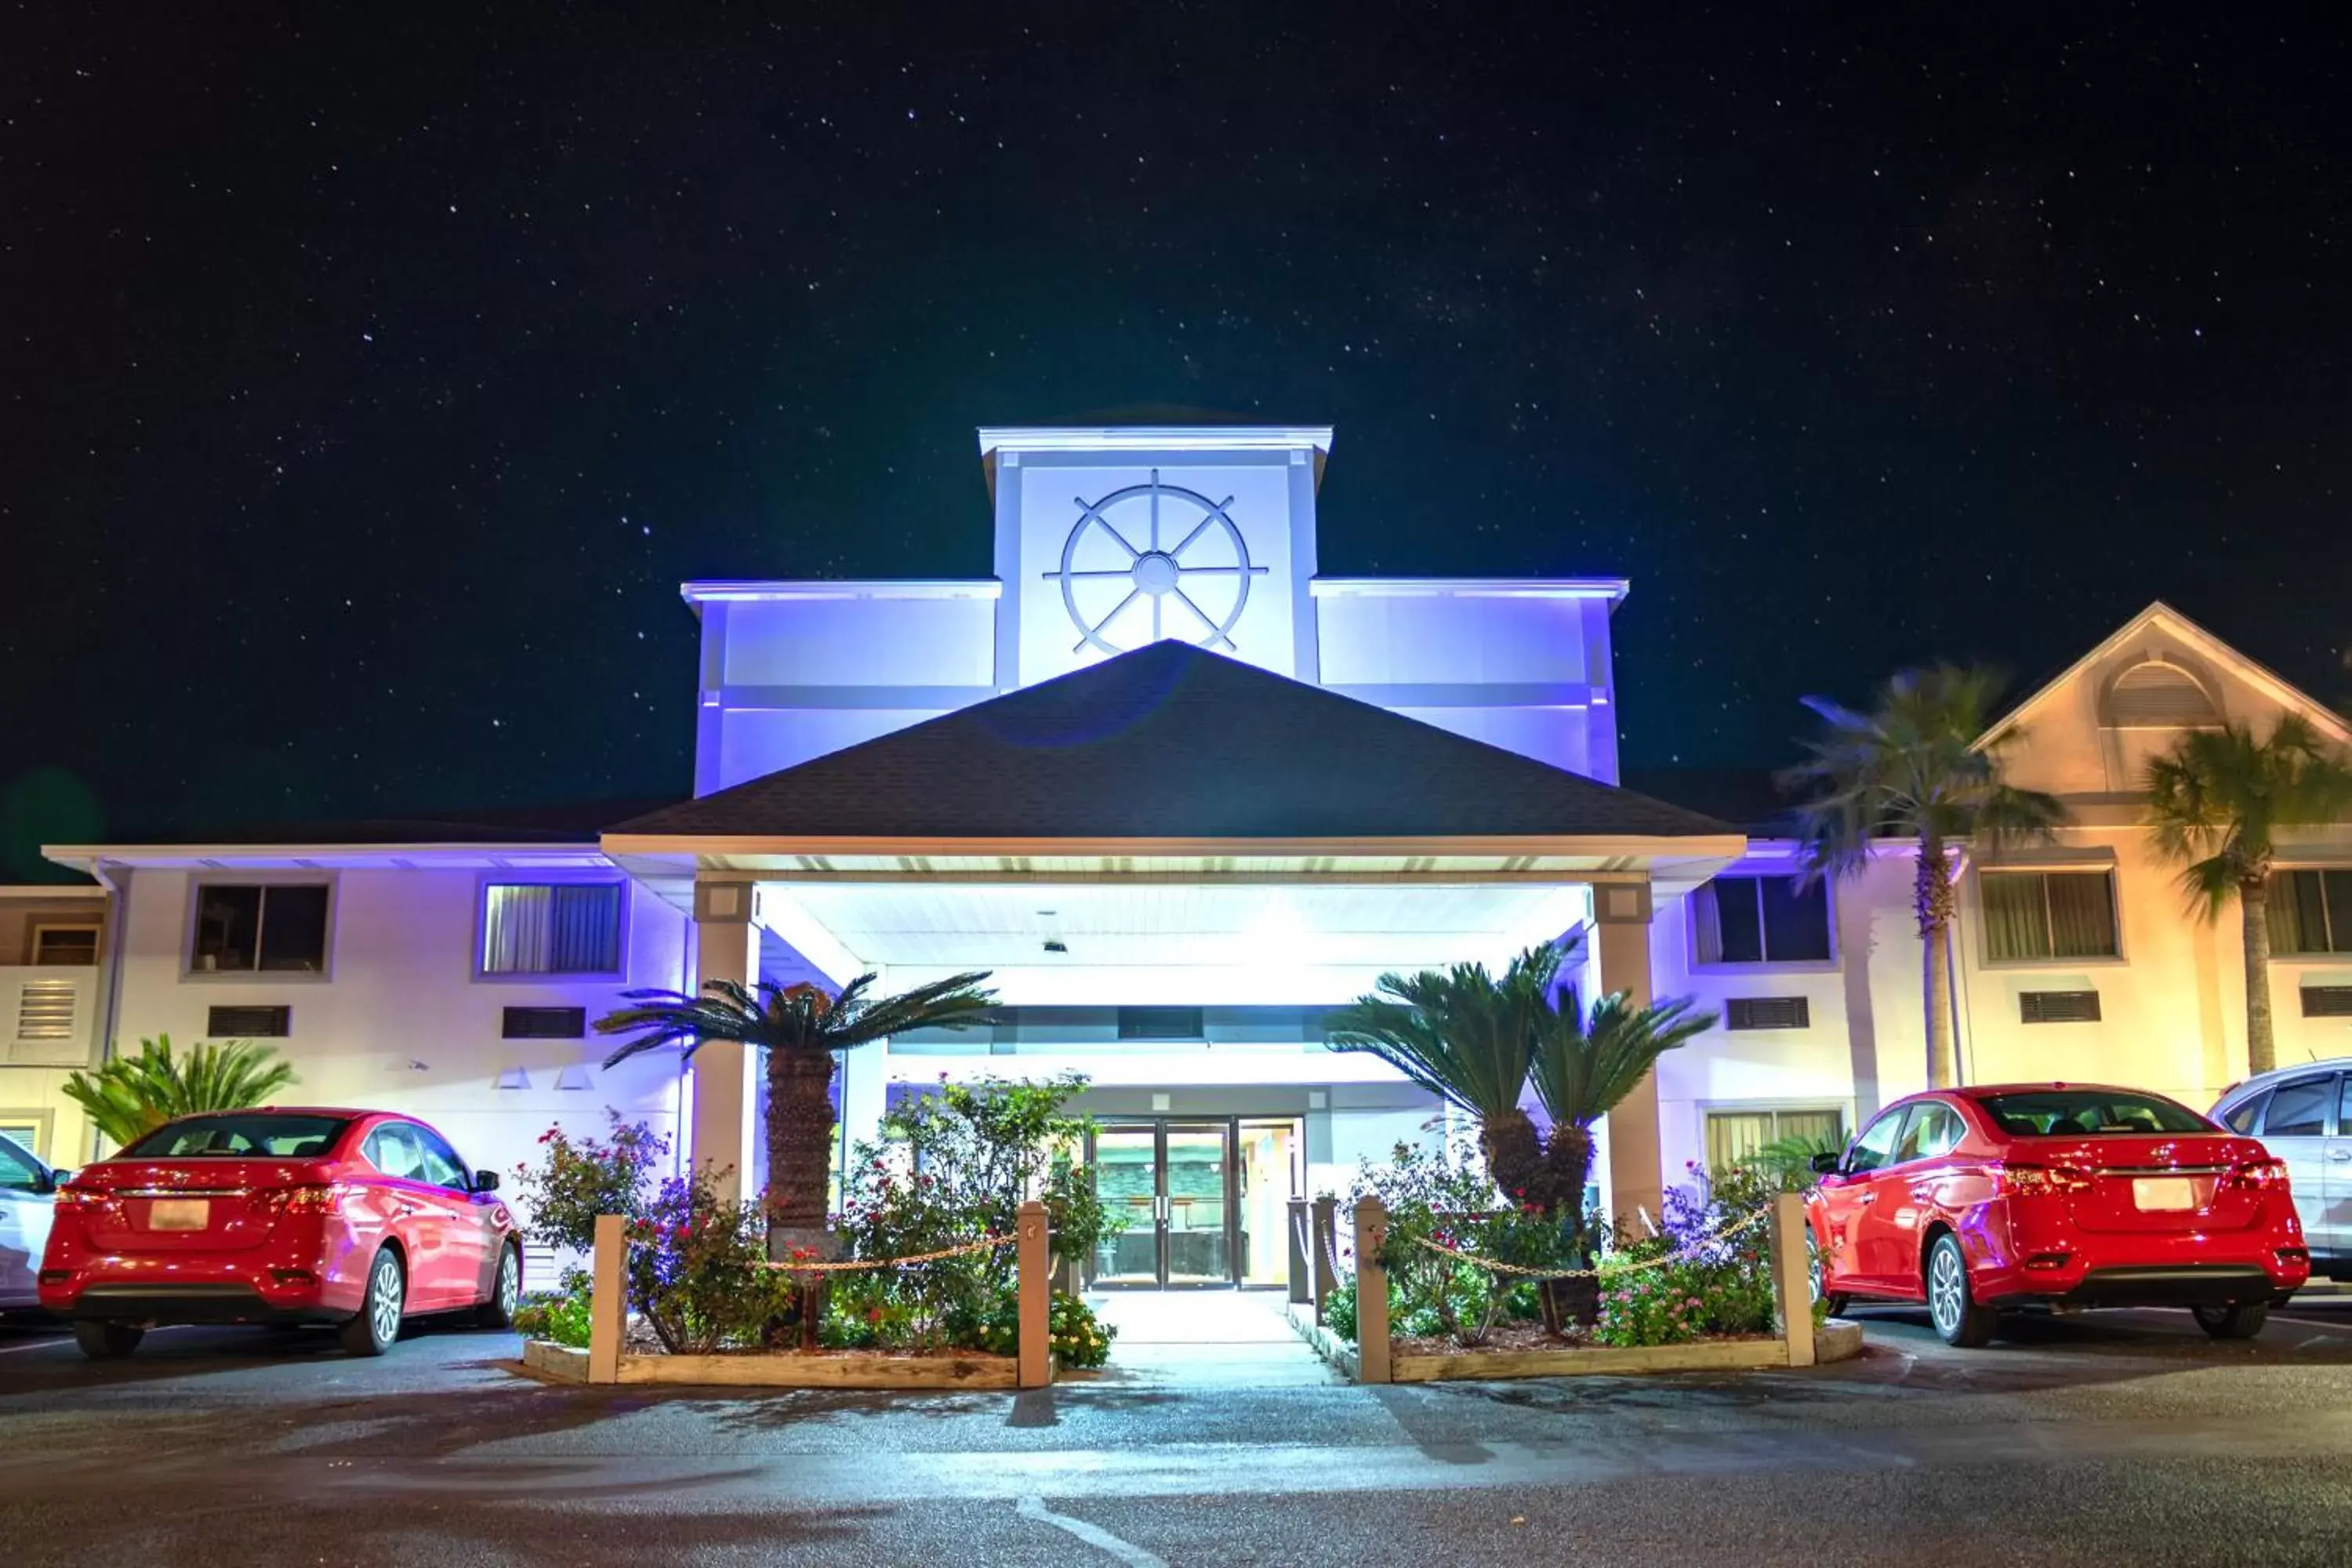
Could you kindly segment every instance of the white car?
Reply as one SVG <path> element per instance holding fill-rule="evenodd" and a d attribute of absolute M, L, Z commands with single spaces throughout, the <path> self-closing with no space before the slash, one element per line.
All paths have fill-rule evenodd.
<path fill-rule="evenodd" d="M 2232 1131 L 2259 1139 L 2268 1152 L 2286 1166 L 2293 1199 L 2301 1219 L 2315 1279 L 2352 1279 L 2352 1058 L 2336 1058 L 2276 1069 L 2226 1089 L 2210 1114 Z"/>
<path fill-rule="evenodd" d="M 63 1173 L 51 1171 L 31 1153 L 5 1136 L 0 1136 L 0 1311 L 37 1309 L 37 1277 L 49 1234 L 57 1188 Z"/>

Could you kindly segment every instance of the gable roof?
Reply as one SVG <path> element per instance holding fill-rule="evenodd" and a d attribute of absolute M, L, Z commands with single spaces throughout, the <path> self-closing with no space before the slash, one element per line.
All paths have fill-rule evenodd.
<path fill-rule="evenodd" d="M 1066 675 L 618 826 L 614 837 L 1092 840 L 1412 839 L 1505 837 L 1721 837 L 1736 831 L 1707 816 L 1568 772 L 1178 641 L 1161 641 Z"/>
<path fill-rule="evenodd" d="M 2158 626 L 2263 692 L 2290 710 L 2300 712 L 2337 742 L 2352 742 L 2352 727 L 2345 717 L 2227 643 L 2161 600 L 2152 603 L 1988 727 L 1975 743 L 1979 746 L 2024 720 L 2035 709 L 2080 677 L 2108 660 L 2151 626 Z"/>

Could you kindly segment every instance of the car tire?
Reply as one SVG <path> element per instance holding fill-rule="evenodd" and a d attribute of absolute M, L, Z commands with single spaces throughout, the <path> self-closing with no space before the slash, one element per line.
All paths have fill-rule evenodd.
<path fill-rule="evenodd" d="M 476 1316 L 477 1326 L 488 1330 L 504 1330 L 511 1327 L 520 1293 L 521 1260 L 519 1248 L 509 1246 L 504 1247 L 489 1299 L 478 1307 Z"/>
<path fill-rule="evenodd" d="M 131 1355 L 143 1338 L 144 1329 L 135 1324 L 113 1321 L 79 1321 L 74 1324 L 75 1340 L 85 1356 L 96 1360 L 118 1359 Z"/>
<path fill-rule="evenodd" d="M 1957 1237 L 1948 1231 L 1937 1236 L 1929 1247 L 1923 1276 L 1931 1321 L 1941 1340 L 1957 1348 L 1975 1348 L 1987 1343 L 1992 1336 L 1999 1317 L 1992 1309 L 1976 1301 L 1970 1287 L 1965 1258 Z"/>
<path fill-rule="evenodd" d="M 380 1247 L 370 1265 L 367 1287 L 359 1313 L 342 1323 L 338 1331 L 344 1351 L 354 1357 L 382 1356 L 397 1339 L 404 1307 L 405 1287 L 404 1272 L 396 1251 L 389 1247 Z"/>
<path fill-rule="evenodd" d="M 1842 1315 L 1852 1299 L 1844 1293 L 1824 1292 L 1823 1284 L 1825 1270 L 1822 1250 L 1811 1226 L 1808 1225 L 1806 1231 L 1807 1252 L 1812 1300 L 1825 1304 L 1828 1314 L 1833 1317 Z"/>
<path fill-rule="evenodd" d="M 2217 1340 L 2251 1339 L 2259 1334 L 2266 1322 L 2270 1304 L 2265 1300 L 2219 1306 L 2198 1306 L 2191 1309 L 2192 1316 L 2209 1336 Z"/>

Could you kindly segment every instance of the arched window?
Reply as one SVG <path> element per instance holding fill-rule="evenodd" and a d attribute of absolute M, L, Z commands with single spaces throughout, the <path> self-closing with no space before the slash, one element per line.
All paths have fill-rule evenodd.
<path fill-rule="evenodd" d="M 2126 668 L 2109 684 L 2101 721 L 2109 728 L 2168 730 L 2213 726 L 2222 721 L 2219 709 L 2205 687 L 2186 668 L 2160 658 L 2152 658 Z"/>

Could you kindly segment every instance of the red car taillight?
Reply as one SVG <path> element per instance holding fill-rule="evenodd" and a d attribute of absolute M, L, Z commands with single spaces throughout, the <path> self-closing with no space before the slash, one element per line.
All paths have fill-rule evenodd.
<path fill-rule="evenodd" d="M 1993 1168 L 2002 1190 L 2016 1195 L 2030 1196 L 2077 1194 L 2092 1190 L 2095 1180 L 2088 1173 L 2074 1167 L 2006 1163 Z"/>
<path fill-rule="evenodd" d="M 54 1194 L 54 1206 L 60 1209 L 93 1205 L 103 1201 L 107 1194 L 102 1191 L 68 1185 L 58 1188 Z"/>
<path fill-rule="evenodd" d="M 2284 1163 L 2277 1159 L 2266 1159 L 2248 1163 L 2238 1167 L 2228 1179 L 2228 1185 L 2239 1189 L 2287 1191 L 2289 1186 L 2288 1172 Z"/>
<path fill-rule="evenodd" d="M 327 1213 L 336 1209 L 346 1189 L 335 1184 L 307 1184 L 285 1188 L 272 1189 L 259 1195 L 274 1214 Z"/>

